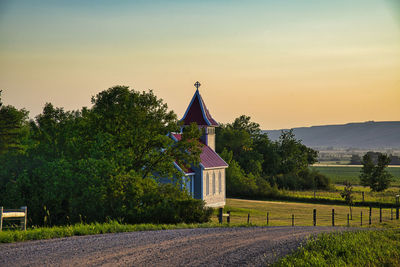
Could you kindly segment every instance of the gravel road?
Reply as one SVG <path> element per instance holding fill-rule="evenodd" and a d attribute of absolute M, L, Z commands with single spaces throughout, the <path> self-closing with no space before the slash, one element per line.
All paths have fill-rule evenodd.
<path fill-rule="evenodd" d="M 264 266 L 291 252 L 310 236 L 319 233 L 345 230 L 350 228 L 330 227 L 250 227 L 248 228 L 221 228 L 189 229 L 122 233 L 63 238 L 57 239 L 25 242 L 9 244 L 0 244 L 0 266 Z"/>

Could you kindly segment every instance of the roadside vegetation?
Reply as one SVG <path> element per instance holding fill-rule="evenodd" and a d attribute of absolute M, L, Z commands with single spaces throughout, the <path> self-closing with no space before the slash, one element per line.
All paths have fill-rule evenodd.
<path fill-rule="evenodd" d="M 307 242 L 304 247 L 302 247 L 292 254 L 278 261 L 274 266 L 283 266 L 287 267 L 294 266 L 400 266 L 400 229 L 394 230 L 388 230 L 348 232 L 338 233 L 321 234 Z"/>
<path fill-rule="evenodd" d="M 228 227 L 228 224 L 208 223 L 200 223 L 188 224 L 184 223 L 174 224 L 125 224 L 114 221 L 106 223 L 89 223 L 91 224 L 80 223 L 72 225 L 45 227 L 35 227 L 31 228 L 26 231 L 16 230 L 12 230 L 0 231 L 0 243 L 8 243 L 32 240 L 39 240 L 57 238 L 100 234 L 125 232 L 144 231 L 167 230 L 177 229 L 198 228 L 221 227 Z M 230 226 L 239 227 L 253 226 L 254 225 L 240 224 L 230 225 Z"/>

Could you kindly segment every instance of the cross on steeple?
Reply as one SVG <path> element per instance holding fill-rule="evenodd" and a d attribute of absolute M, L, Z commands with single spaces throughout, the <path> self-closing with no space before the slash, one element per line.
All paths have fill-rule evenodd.
<path fill-rule="evenodd" d="M 196 87 L 197 91 L 198 89 L 201 85 L 197 80 L 196 83 L 193 85 Z"/>

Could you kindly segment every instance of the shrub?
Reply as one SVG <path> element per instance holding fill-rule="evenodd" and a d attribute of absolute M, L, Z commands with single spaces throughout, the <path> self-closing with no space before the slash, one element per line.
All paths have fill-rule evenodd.
<path fill-rule="evenodd" d="M 275 176 L 268 177 L 267 180 L 271 185 L 276 185 L 279 189 L 300 190 L 314 189 L 325 190 L 330 189 L 331 185 L 328 177 L 314 170 L 305 169 L 297 173 L 280 174 Z"/>

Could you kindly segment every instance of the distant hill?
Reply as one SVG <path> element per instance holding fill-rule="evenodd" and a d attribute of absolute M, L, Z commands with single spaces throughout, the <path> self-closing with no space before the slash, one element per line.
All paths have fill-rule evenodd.
<path fill-rule="evenodd" d="M 302 140 L 305 145 L 312 147 L 316 147 L 320 148 L 324 147 L 345 148 L 362 148 L 366 149 L 385 148 L 400 149 L 400 121 L 388 121 L 380 122 L 368 121 L 370 122 L 356 123 L 350 123 L 342 125 L 331 125 L 293 128 L 296 138 Z M 262 132 L 266 132 L 271 140 L 277 140 L 281 134 L 281 130 L 267 130 Z"/>

